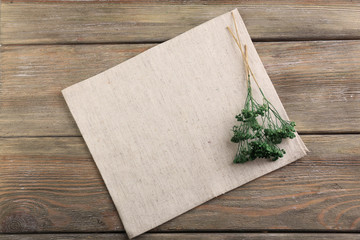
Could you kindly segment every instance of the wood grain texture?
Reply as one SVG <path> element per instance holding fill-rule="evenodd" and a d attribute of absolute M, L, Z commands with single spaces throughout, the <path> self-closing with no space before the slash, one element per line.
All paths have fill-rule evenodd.
<path fill-rule="evenodd" d="M 208 240 L 240 240 L 238 239 L 247 240 L 281 240 L 285 239 L 298 240 L 354 240 L 360 239 L 359 235 L 355 233 L 350 234 L 338 233 L 333 234 L 325 233 L 271 233 L 267 234 L 263 233 L 191 233 L 153 233 L 151 234 L 145 234 L 137 238 L 140 240 L 153 240 L 157 239 L 164 240 L 173 240 L 171 239 L 180 240 L 184 239 L 193 240 L 197 240 L 201 239 Z M 85 240 L 96 240 L 100 239 L 105 240 L 124 240 L 128 239 L 125 234 L 117 233 L 108 233 L 106 234 L 97 233 L 93 234 L 36 234 L 26 235 L 22 234 L 10 235 L 0 235 L 0 240 L 72 240 L 80 239 Z"/>
<path fill-rule="evenodd" d="M 5 44 L 132 42 L 163 41 L 228 10 L 238 6 L 253 39 L 260 41 L 282 39 L 359 39 L 359 1 L 334 0 L 330 2 L 326 0 L 265 1 L 261 0 L 186 0 L 79 0 L 3 0 L 1 6 L 1 30 L 0 43 Z M 359 135 L 324 135 L 320 136 L 301 136 L 311 151 L 308 157 L 289 166 L 246 185 L 212 201 L 160 227 L 154 231 L 215 230 L 257 230 L 352 231 L 359 232 Z M 81 138 L 0 138 L 0 232 L 42 232 L 55 231 L 66 232 L 123 231 L 122 226 L 97 170 Z M 60 95 L 61 89 L 115 65 L 153 45 L 87 45 L 81 46 L 2 47 L 0 89 L 0 136 L 80 135 Z M 359 131 L 359 42 L 327 42 L 297 43 L 292 46 L 288 43 L 261 43 L 256 45 L 260 55 L 291 118 L 296 119 L 302 132 L 328 132 Z M 294 239 L 360 239 L 358 234 L 275 234 L 227 234 L 223 233 L 199 234 L 170 234 L 145 234 L 144 239 Z M 32 234 L 0 235 L 0 240 L 17 239 L 127 239 L 125 234 Z"/>
<path fill-rule="evenodd" d="M 41 1 L 36 3 L 24 1 L 5 0 L 1 6 L 1 26 L 2 30 L 1 39 L 1 44 L 73 43 L 135 42 L 162 41 L 169 39 L 191 28 L 237 7 L 244 20 L 253 40 L 269 40 L 310 39 L 314 40 L 333 39 L 360 39 L 360 2 L 347 0 L 325 1 L 291 0 L 281 1 L 272 0 L 268 1 L 205 1 L 201 0 L 189 1 L 142 1 L 142 2 L 123 0 L 113 2 L 87 1 Z"/>
<path fill-rule="evenodd" d="M 2 76 L 0 83 L 0 136 L 79 136 L 80 134 L 60 92 L 64 88 L 92 76 L 134 56 L 154 45 L 142 44 L 122 44 L 118 45 L 70 45 L 48 46 L 2 46 L 0 72 Z M 360 132 L 360 41 L 321 41 L 319 42 L 291 42 L 257 43 L 255 45 L 269 75 L 272 80 L 290 118 L 297 122 L 297 130 L 301 132 Z"/>
<path fill-rule="evenodd" d="M 311 152 L 305 158 L 206 203 L 155 229 L 154 231 L 183 231 L 262 230 L 320 230 L 357 231 L 360 227 L 359 181 L 360 161 L 360 135 L 306 135 L 302 137 Z M 0 138 L 0 232 L 63 232 L 123 231 L 123 228 L 102 180 L 82 138 L 78 137 L 46 138 Z"/>

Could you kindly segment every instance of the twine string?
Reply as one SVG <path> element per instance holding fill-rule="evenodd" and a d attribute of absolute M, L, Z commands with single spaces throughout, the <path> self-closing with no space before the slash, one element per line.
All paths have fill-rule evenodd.
<path fill-rule="evenodd" d="M 233 32 L 229 27 L 229 26 L 226 27 L 232 36 L 237 45 L 240 50 L 241 53 L 246 67 L 246 71 L 249 71 L 254 80 L 260 90 L 260 87 L 248 62 L 247 54 L 245 54 L 242 48 L 242 43 L 241 45 L 240 39 L 236 22 L 233 12 L 231 12 L 231 13 L 235 27 L 236 32 L 237 36 L 237 37 L 235 36 Z M 246 44 L 245 46 L 245 52 L 246 50 Z"/>
<path fill-rule="evenodd" d="M 248 87 L 250 79 L 249 73 L 249 69 L 247 64 L 245 64 L 246 74 L 246 85 L 248 89 L 249 85 Z M 247 45 L 244 45 L 245 58 L 245 62 L 243 63 L 248 62 L 248 56 Z"/>

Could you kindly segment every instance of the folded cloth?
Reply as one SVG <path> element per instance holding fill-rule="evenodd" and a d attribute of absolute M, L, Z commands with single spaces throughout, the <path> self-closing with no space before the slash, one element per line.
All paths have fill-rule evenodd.
<path fill-rule="evenodd" d="M 72 114 L 98 167 L 119 214 L 128 236 L 132 238 L 153 228 L 213 198 L 294 161 L 306 155 L 307 149 L 298 135 L 293 139 L 285 139 L 279 146 L 287 151 L 284 157 L 275 162 L 260 159 L 242 164 L 232 164 L 238 145 L 230 142 L 233 126 L 236 122 L 235 116 L 243 108 L 246 95 L 245 70 L 241 53 L 226 28 L 228 26 L 234 29 L 234 23 L 230 12 L 202 24 L 170 40 L 156 46 L 122 63 L 99 74 L 65 89 L 62 92 Z M 237 9 L 233 10 L 242 43 L 247 45 L 249 64 L 263 92 L 284 119 L 289 119 L 259 57 Z M 253 95 L 262 103 L 262 98 L 257 88 L 253 86 Z"/>

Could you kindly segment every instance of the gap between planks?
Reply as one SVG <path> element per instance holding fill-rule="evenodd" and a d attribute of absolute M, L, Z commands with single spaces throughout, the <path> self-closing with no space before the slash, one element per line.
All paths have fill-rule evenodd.
<path fill-rule="evenodd" d="M 63 46 L 86 45 L 127 45 L 131 44 L 134 45 L 139 44 L 137 45 L 146 44 L 160 44 L 166 42 L 167 40 L 163 41 L 131 41 L 127 42 L 123 41 L 107 42 L 68 42 L 46 43 L 26 43 L 18 44 L 1 43 L 0 48 L 5 47 L 12 46 L 16 47 L 47 46 Z M 343 41 L 359 41 L 360 37 L 342 37 L 338 38 L 315 38 L 317 39 L 308 38 L 300 39 L 302 38 L 277 39 L 265 39 L 267 38 L 259 39 L 251 39 L 255 43 L 275 43 L 279 42 L 283 43 L 300 42 L 320 42 Z"/>
<path fill-rule="evenodd" d="M 2 137 L 3 139 L 12 138 L 75 138 L 82 137 L 82 135 L 34 135 L 32 136 L 20 135 L 18 136 L 0 136 L 0 140 Z M 360 133 L 359 131 L 349 132 L 330 132 L 332 131 L 324 132 L 299 132 L 298 130 L 298 134 L 302 136 L 303 135 L 309 136 L 334 135 L 359 135 Z"/>
<path fill-rule="evenodd" d="M 312 240 L 338 239 L 347 240 L 360 239 L 359 236 L 354 233 L 279 233 L 228 233 L 224 232 L 220 233 L 206 233 L 198 232 L 196 233 L 146 233 L 139 237 L 139 239 L 202 239 L 219 240 L 225 238 L 229 240 L 241 239 L 256 240 L 268 239 L 269 240 L 288 239 L 290 238 L 296 240 L 305 239 Z M 36 239 L 36 240 L 51 239 L 55 240 L 78 239 L 116 239 L 123 240 L 128 239 L 125 233 L 114 233 L 110 232 L 102 233 L 94 232 L 96 233 L 46 233 L 24 234 L 8 234 L 0 235 L 0 240 L 17 239 L 24 239 L 24 237 L 29 240 Z"/>

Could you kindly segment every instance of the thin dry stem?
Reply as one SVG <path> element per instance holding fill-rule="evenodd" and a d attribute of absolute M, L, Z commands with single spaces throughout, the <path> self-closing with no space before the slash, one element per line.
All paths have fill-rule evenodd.
<path fill-rule="evenodd" d="M 260 87 L 258 83 L 250 66 L 248 62 L 248 60 L 241 46 L 240 38 L 239 37 L 238 30 L 235 18 L 233 12 L 231 12 L 231 13 L 235 27 L 237 36 L 238 37 L 237 39 L 231 29 L 227 26 L 228 31 L 229 31 L 236 43 L 239 48 L 243 58 L 246 66 L 249 71 L 251 74 L 254 80 L 258 87 L 259 89 Z"/>
<path fill-rule="evenodd" d="M 249 69 L 247 64 L 245 63 L 248 62 L 248 54 L 247 47 L 248 46 L 244 45 L 245 57 L 244 66 L 245 64 L 246 74 L 246 85 L 248 89 L 248 84 L 249 78 L 248 80 L 249 73 Z"/>

